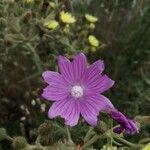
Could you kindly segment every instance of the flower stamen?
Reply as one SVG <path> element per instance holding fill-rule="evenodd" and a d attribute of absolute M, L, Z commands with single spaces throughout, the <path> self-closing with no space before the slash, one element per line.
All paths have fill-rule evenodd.
<path fill-rule="evenodd" d="M 71 90 L 71 95 L 76 98 L 81 98 L 83 96 L 84 92 L 82 87 L 78 85 L 76 85 L 72 87 Z"/>

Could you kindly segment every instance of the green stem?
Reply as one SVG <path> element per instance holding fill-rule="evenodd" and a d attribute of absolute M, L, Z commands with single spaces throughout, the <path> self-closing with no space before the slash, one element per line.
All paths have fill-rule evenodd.
<path fill-rule="evenodd" d="M 84 138 L 84 142 L 85 144 L 94 133 L 93 131 L 93 127 L 90 127 L 87 133 Z"/>
<path fill-rule="evenodd" d="M 37 67 L 39 72 L 42 72 L 43 68 L 42 70 L 42 64 L 38 54 L 37 53 L 30 43 L 27 43 L 26 46 L 33 54 L 34 61 Z"/>
<path fill-rule="evenodd" d="M 42 72 L 43 68 L 42 70 L 42 64 L 39 56 L 34 48 L 30 43 L 26 43 L 25 46 L 26 48 L 30 50 L 33 55 L 33 58 L 35 63 L 37 67 L 39 72 Z M 27 41 L 27 39 L 21 32 L 20 34 L 20 30 L 19 32 L 14 26 L 10 26 L 17 32 L 15 33 L 19 34 L 20 38 L 25 41 Z"/>
<path fill-rule="evenodd" d="M 83 148 L 87 148 L 99 139 L 106 137 L 105 136 L 105 134 L 101 136 L 100 136 L 96 134 L 96 135 L 92 137 L 94 138 L 92 138 L 87 142 L 83 145 Z"/>
<path fill-rule="evenodd" d="M 6 139 L 11 142 L 14 141 L 12 140 L 14 139 L 9 136 L 7 136 Z"/>
<path fill-rule="evenodd" d="M 112 136 L 117 139 L 119 141 L 130 147 L 137 148 L 139 148 L 140 150 L 141 146 L 139 145 L 137 145 L 126 140 L 116 135 Z"/>
<path fill-rule="evenodd" d="M 68 125 L 67 127 L 66 125 L 66 130 L 69 143 L 73 144 L 73 143 L 69 129 Z"/>

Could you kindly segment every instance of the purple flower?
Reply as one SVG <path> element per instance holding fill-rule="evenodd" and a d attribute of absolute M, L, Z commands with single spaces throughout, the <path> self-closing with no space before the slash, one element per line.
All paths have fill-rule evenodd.
<path fill-rule="evenodd" d="M 111 118 L 113 119 L 120 124 L 120 126 L 115 128 L 114 127 L 114 132 L 119 133 L 119 134 L 123 132 L 123 131 L 128 134 L 134 134 L 139 132 L 139 130 L 135 123 L 135 121 L 127 118 L 125 115 L 118 111 L 114 109 L 114 111 L 113 109 L 110 113 Z"/>
<path fill-rule="evenodd" d="M 100 94 L 104 92 L 114 85 L 114 81 L 110 79 L 107 75 L 102 75 L 104 68 L 104 62 L 101 60 L 96 61 L 96 62 L 89 66 L 87 64 L 86 57 L 82 52 L 74 57 L 74 59 L 72 62 L 65 57 L 61 56 L 58 57 L 58 62 L 60 73 L 51 71 L 45 71 L 42 75 L 45 81 L 49 84 L 43 91 L 42 95 L 45 99 L 54 101 L 54 102 L 48 112 L 48 115 L 51 119 L 59 116 L 65 119 L 65 125 L 75 126 L 78 122 L 81 113 L 83 117 L 90 125 L 95 126 L 97 123 L 97 118 L 100 111 L 114 108 L 111 102 L 104 96 Z"/>

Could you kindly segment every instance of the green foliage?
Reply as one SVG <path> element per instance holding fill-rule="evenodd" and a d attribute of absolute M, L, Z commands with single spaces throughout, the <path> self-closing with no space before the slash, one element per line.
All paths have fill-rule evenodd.
<path fill-rule="evenodd" d="M 114 0 L 94 0 L 96 1 L 89 0 L 79 1 L 71 0 L 67 1 L 51 0 L 35 0 L 31 1 L 23 0 L 1 0 L 0 3 L 0 104 L 0 125 L 8 129 L 8 133 L 12 136 L 20 134 L 28 139 L 29 143 L 35 141 L 38 133 L 36 129 L 47 117 L 47 111 L 50 104 L 40 97 L 43 86 L 41 75 L 42 71 L 47 70 L 56 70 L 56 59 L 58 55 L 65 55 L 71 58 L 75 54 L 82 50 L 89 58 L 90 62 L 100 59 L 105 60 L 106 66 L 106 72 L 117 82 L 110 92 L 106 93 L 117 108 L 132 117 L 137 115 L 137 119 L 141 124 L 141 130 L 139 135 L 135 137 L 128 137 L 131 141 L 136 142 L 140 141 L 144 137 L 149 139 L 150 133 L 149 122 L 148 115 L 150 106 L 150 102 L 149 88 L 150 84 L 149 73 L 150 35 L 150 5 L 149 0 L 128 0 L 124 1 Z M 82 143 L 88 127 L 81 124 L 71 131 L 74 136 L 73 139 L 76 143 Z M 71 24 L 64 23 L 60 18 L 60 14 L 63 10 L 72 14 L 76 21 Z M 95 47 L 90 44 L 88 39 L 89 35 L 95 35 L 99 41 L 99 46 Z M 98 17 L 98 22 L 92 24 L 85 19 L 85 14 L 91 14 Z M 55 134 L 57 140 L 64 138 L 63 132 L 60 127 Z M 49 28 L 48 23 L 54 19 L 59 25 L 55 28 Z M 106 141 L 99 141 L 100 144 L 94 144 L 95 148 L 101 148 Z M 1 146 L 7 149 L 4 142 Z M 63 147 L 63 143 L 58 143 Z M 78 135 L 81 139 L 79 141 Z"/>

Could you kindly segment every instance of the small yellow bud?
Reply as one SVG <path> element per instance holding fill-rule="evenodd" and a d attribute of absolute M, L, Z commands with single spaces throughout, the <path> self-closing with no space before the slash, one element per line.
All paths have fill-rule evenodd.
<path fill-rule="evenodd" d="M 56 8 L 56 4 L 54 2 L 50 2 L 49 4 L 51 8 L 55 9 Z"/>
<path fill-rule="evenodd" d="M 94 23 L 98 21 L 98 18 L 89 14 L 85 14 L 85 16 L 86 20 L 92 23 Z"/>
<path fill-rule="evenodd" d="M 95 29 L 95 24 L 94 23 L 90 23 L 89 27 L 92 29 Z"/>
<path fill-rule="evenodd" d="M 59 25 L 59 23 L 57 21 L 53 20 L 47 22 L 43 25 L 45 26 L 49 29 L 56 29 Z"/>
<path fill-rule="evenodd" d="M 98 47 L 99 45 L 99 41 L 95 36 L 91 35 L 89 35 L 88 39 L 90 44 L 95 47 Z"/>
<path fill-rule="evenodd" d="M 75 23 L 75 21 L 76 21 L 74 16 L 72 16 L 72 14 L 67 12 L 61 11 L 60 14 L 60 19 L 63 23 L 70 24 Z"/>

